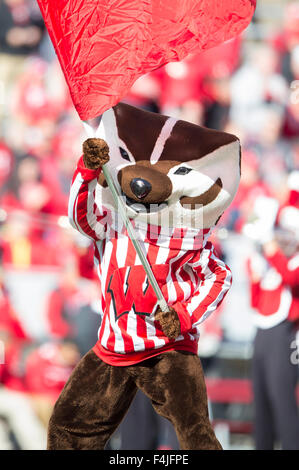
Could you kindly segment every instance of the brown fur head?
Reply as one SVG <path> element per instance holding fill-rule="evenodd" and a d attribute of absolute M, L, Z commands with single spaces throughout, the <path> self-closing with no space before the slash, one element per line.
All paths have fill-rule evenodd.
<path fill-rule="evenodd" d="M 144 222 L 162 226 L 166 224 L 179 227 L 209 228 L 213 226 L 231 202 L 237 189 L 240 176 L 240 147 L 238 139 L 230 134 L 209 129 L 189 123 L 139 109 L 126 104 L 121 103 L 105 113 L 102 120 L 101 129 L 102 136 L 107 142 L 110 149 L 110 160 L 108 164 L 117 184 L 119 184 L 126 203 L 129 216 Z M 102 205 L 109 197 L 109 191 L 102 175 L 98 181 L 101 188 L 98 192 Z"/>

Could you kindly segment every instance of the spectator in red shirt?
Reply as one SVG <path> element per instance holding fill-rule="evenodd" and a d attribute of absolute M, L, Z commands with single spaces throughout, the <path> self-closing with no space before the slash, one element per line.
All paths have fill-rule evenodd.
<path fill-rule="evenodd" d="M 26 370 L 25 383 L 27 392 L 30 397 L 38 417 L 39 417 L 46 428 L 55 402 L 69 377 L 73 369 L 80 358 L 79 351 L 74 343 L 65 341 L 57 343 L 51 342 L 47 342 L 38 347 L 34 348 L 28 356 L 26 360 Z"/>
<path fill-rule="evenodd" d="M 1 343 L 0 368 L 0 383 L 13 390 L 23 391 L 25 389 L 24 382 L 24 371 L 22 367 L 22 357 L 24 349 L 30 342 L 30 340 L 17 317 L 11 304 L 8 293 L 4 285 L 2 277 L 2 272 L 0 272 L 0 339 Z M 5 356 L 2 358 L 2 354 Z M 2 363 L 2 359 L 5 361 Z"/>
<path fill-rule="evenodd" d="M 256 446 L 257 450 L 268 449 L 273 449 L 276 440 L 280 441 L 283 449 L 299 449 L 299 418 L 296 400 L 296 388 L 298 373 L 298 365 L 292 361 L 292 348 L 296 347 L 296 333 L 299 327 L 299 209 L 293 208 L 297 213 L 297 218 L 292 216 L 291 222 L 292 226 L 286 226 L 282 211 L 278 212 L 278 224 L 275 232 L 262 232 L 259 242 L 262 251 L 251 257 L 249 264 L 251 299 L 252 306 L 255 311 L 254 320 L 257 327 L 257 332 L 254 342 L 253 375 L 254 400 L 256 415 Z"/>

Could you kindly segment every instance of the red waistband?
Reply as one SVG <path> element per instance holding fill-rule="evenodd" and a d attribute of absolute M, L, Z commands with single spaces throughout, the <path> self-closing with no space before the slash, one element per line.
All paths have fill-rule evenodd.
<path fill-rule="evenodd" d="M 115 366 L 130 366 L 165 352 L 176 350 L 190 352 L 197 355 L 197 351 L 198 345 L 197 341 L 191 341 L 186 340 L 179 342 L 171 342 L 160 348 L 123 354 L 119 354 L 108 350 L 101 345 L 99 341 L 94 345 L 93 350 L 98 357 L 107 364 Z"/>

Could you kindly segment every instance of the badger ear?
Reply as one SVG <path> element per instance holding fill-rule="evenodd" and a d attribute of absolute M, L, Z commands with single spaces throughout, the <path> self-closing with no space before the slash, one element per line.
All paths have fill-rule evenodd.
<path fill-rule="evenodd" d="M 125 103 L 118 103 L 113 109 L 115 117 L 119 141 L 124 142 L 127 150 L 133 158 L 135 162 L 142 160 L 149 160 L 164 123 L 168 118 L 159 114 L 143 110 L 127 104 Z"/>

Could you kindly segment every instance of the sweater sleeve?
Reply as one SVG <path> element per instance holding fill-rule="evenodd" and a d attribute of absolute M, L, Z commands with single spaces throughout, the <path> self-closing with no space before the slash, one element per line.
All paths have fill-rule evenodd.
<path fill-rule="evenodd" d="M 101 168 L 94 170 L 87 169 L 84 164 L 82 156 L 80 157 L 71 185 L 68 208 L 68 215 L 71 225 L 81 233 L 96 241 L 104 238 L 107 226 L 106 221 L 107 213 L 103 207 L 99 207 L 95 202 L 95 193 L 98 177 L 101 171 Z"/>
<path fill-rule="evenodd" d="M 267 259 L 270 265 L 276 269 L 282 277 L 283 283 L 288 285 L 291 287 L 299 286 L 299 255 L 296 256 L 290 259 L 286 258 L 284 254 L 278 249 L 272 256 L 267 256 Z"/>
<path fill-rule="evenodd" d="M 231 285 L 232 277 L 230 269 L 215 255 L 213 246 L 209 241 L 203 251 L 188 262 L 195 274 L 199 279 L 199 285 L 196 291 L 189 300 L 175 303 L 173 307 L 176 311 L 179 317 L 181 324 L 181 330 L 182 334 L 196 327 L 206 319 L 221 304 Z"/>

